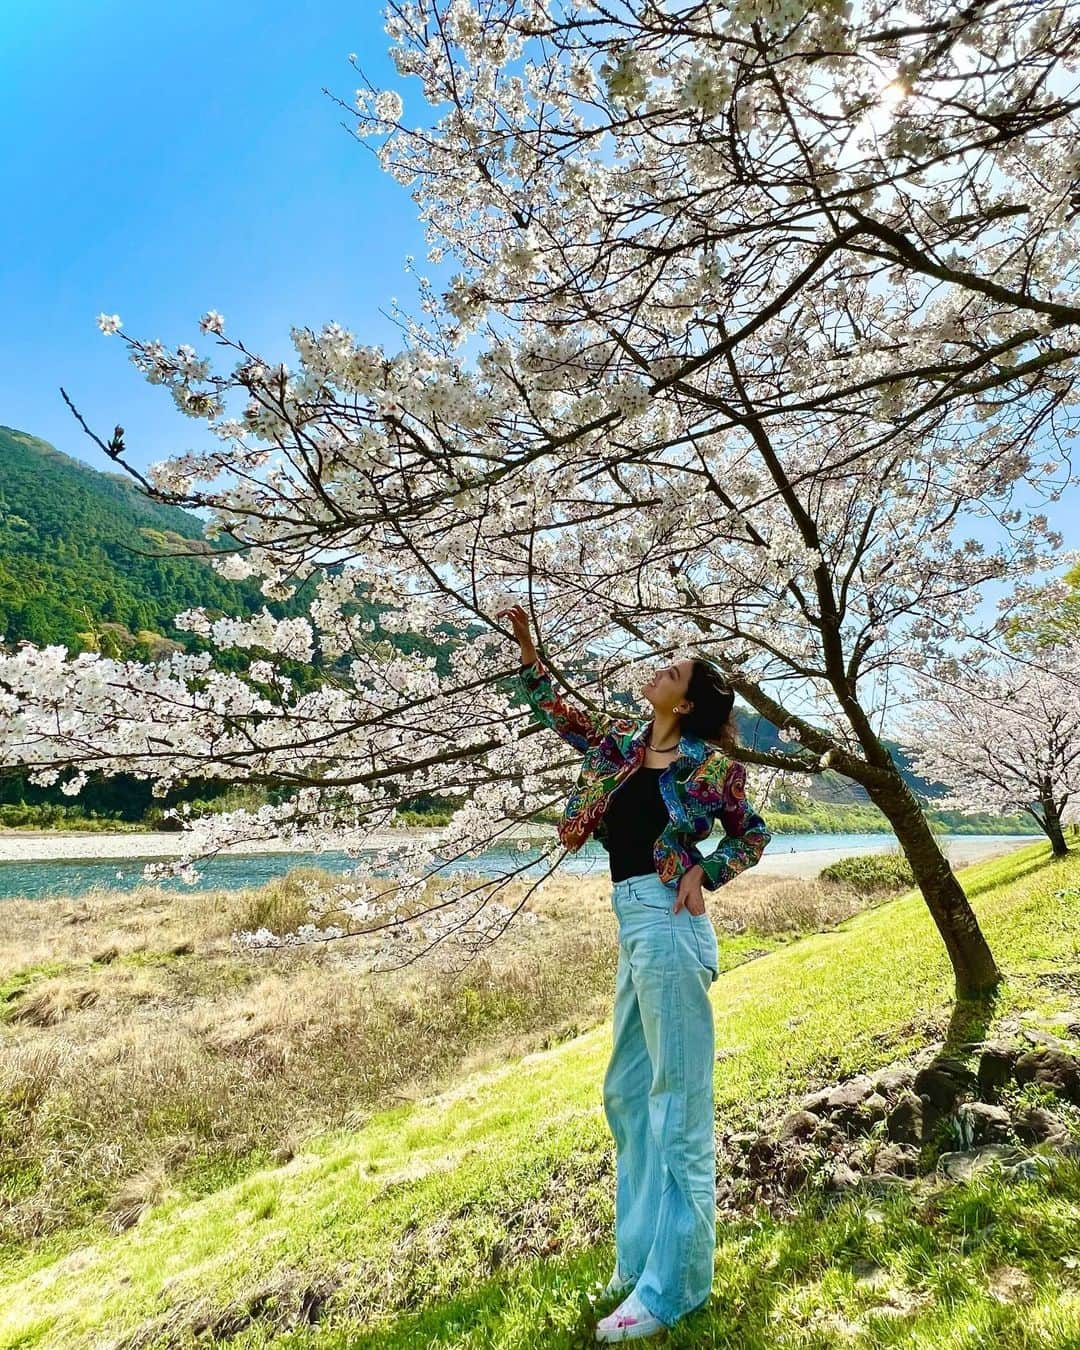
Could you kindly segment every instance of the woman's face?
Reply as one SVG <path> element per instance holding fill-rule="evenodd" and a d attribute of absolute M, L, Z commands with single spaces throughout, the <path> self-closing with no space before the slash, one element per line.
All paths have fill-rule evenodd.
<path fill-rule="evenodd" d="M 639 690 L 656 711 L 672 712 L 682 715 L 690 709 L 686 694 L 693 667 L 693 661 L 689 659 L 657 668 L 650 679 Z"/>

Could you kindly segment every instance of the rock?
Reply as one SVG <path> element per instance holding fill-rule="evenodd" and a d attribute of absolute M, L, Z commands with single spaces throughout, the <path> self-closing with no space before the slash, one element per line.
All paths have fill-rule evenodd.
<path fill-rule="evenodd" d="M 728 1137 L 728 1143 L 732 1146 L 739 1149 L 744 1152 L 748 1151 L 758 1138 L 758 1134 L 751 1132 L 742 1132 L 733 1134 Z"/>
<path fill-rule="evenodd" d="M 962 1062 L 943 1056 L 923 1068 L 914 1076 L 913 1089 L 918 1095 L 927 1097 L 932 1105 L 941 1110 L 950 1111 L 958 1099 L 976 1086 L 976 1077 Z"/>
<path fill-rule="evenodd" d="M 804 1185 L 810 1174 L 810 1163 L 814 1151 L 796 1146 L 778 1159 L 774 1166 L 773 1171 L 782 1181 L 784 1188 L 789 1191 L 795 1190 Z"/>
<path fill-rule="evenodd" d="M 893 1096 L 903 1090 L 910 1087 L 914 1079 L 915 1071 L 912 1067 L 904 1065 L 895 1065 L 878 1071 L 870 1077 L 875 1091 L 887 1097 Z"/>
<path fill-rule="evenodd" d="M 938 1159 L 938 1169 L 953 1181 L 967 1181 L 978 1171 L 995 1163 L 999 1164 L 1003 1167 L 1014 1165 L 1022 1160 L 1023 1155 L 1016 1149 L 1000 1144 L 987 1144 L 977 1148 L 964 1151 L 944 1153 Z"/>
<path fill-rule="evenodd" d="M 819 1125 L 812 1137 L 812 1142 L 820 1148 L 827 1148 L 837 1141 L 844 1138 L 843 1132 L 832 1122 L 826 1119 L 820 1121 Z"/>
<path fill-rule="evenodd" d="M 758 1178 L 765 1176 L 771 1173 L 777 1153 L 776 1145 L 766 1136 L 760 1136 L 750 1145 L 747 1155 L 748 1172 L 751 1177 Z"/>
<path fill-rule="evenodd" d="M 804 1098 L 801 1104 L 803 1110 L 819 1115 L 825 1107 L 828 1100 L 834 1089 L 830 1087 L 815 1092 Z"/>
<path fill-rule="evenodd" d="M 1030 1180 L 1045 1175 L 1047 1170 L 1052 1170 L 1053 1164 L 1048 1159 L 1034 1155 L 1021 1158 L 1010 1165 L 1003 1165 L 1001 1169 L 1002 1178 L 1009 1181 Z"/>
<path fill-rule="evenodd" d="M 1010 1082 L 1015 1064 L 1021 1053 L 1020 1048 L 1003 1043 L 988 1043 L 980 1056 L 977 1072 L 977 1081 L 980 1095 L 987 1100 L 994 1100 L 998 1091 Z"/>
<path fill-rule="evenodd" d="M 988 1286 L 990 1294 L 1000 1302 L 1009 1303 L 1029 1300 L 1033 1292 L 1032 1282 L 1026 1272 L 1016 1267 L 1002 1266 L 991 1272 L 988 1277 Z"/>
<path fill-rule="evenodd" d="M 843 1119 L 848 1119 L 874 1090 L 870 1078 L 866 1075 L 858 1075 L 833 1089 L 828 1095 L 824 1104 L 824 1109 L 827 1114 Z"/>
<path fill-rule="evenodd" d="M 893 1106 L 886 1119 L 885 1129 L 887 1137 L 894 1142 L 908 1144 L 919 1144 L 923 1138 L 923 1105 L 921 1099 L 909 1090 L 904 1090 Z"/>
<path fill-rule="evenodd" d="M 859 1176 L 852 1168 L 845 1163 L 839 1161 L 833 1166 L 829 1183 L 830 1188 L 836 1190 L 846 1190 L 856 1187 L 859 1181 Z"/>
<path fill-rule="evenodd" d="M 860 1104 L 859 1115 L 871 1123 L 884 1119 L 888 1113 L 889 1107 L 886 1098 L 878 1092 L 875 1091 Z"/>
<path fill-rule="evenodd" d="M 805 1140 L 813 1137 L 818 1130 L 822 1123 L 821 1118 L 807 1110 L 799 1110 L 788 1115 L 781 1123 L 778 1134 L 779 1139 L 783 1142 L 794 1140 Z"/>
<path fill-rule="evenodd" d="M 887 1270 L 871 1259 L 865 1258 L 857 1258 L 851 1264 L 851 1272 L 856 1282 L 870 1288 L 879 1288 L 889 1284 L 890 1280 Z"/>
<path fill-rule="evenodd" d="M 1080 1061 L 1057 1049 L 1043 1049 L 1027 1052 L 1019 1057 L 1013 1070 L 1016 1081 L 1022 1085 L 1032 1082 L 1048 1087 L 1057 1094 L 1076 1104 L 1080 1104 Z"/>
<path fill-rule="evenodd" d="M 916 1176 L 919 1170 L 919 1150 L 911 1145 L 892 1143 L 885 1143 L 878 1150 L 875 1156 L 872 1169 L 875 1176 Z"/>
<path fill-rule="evenodd" d="M 1067 1127 L 1060 1117 L 1048 1110 L 1038 1107 L 1027 1107 L 1018 1112 L 1015 1118 L 1014 1127 L 1017 1135 L 1022 1142 L 1032 1144 L 1063 1141 L 1067 1138 Z"/>
<path fill-rule="evenodd" d="M 977 1143 L 1008 1142 L 1013 1138 L 1012 1122 L 1008 1112 L 1000 1106 L 978 1102 L 966 1102 L 959 1108 L 958 1117 L 970 1126 L 972 1140 Z"/>

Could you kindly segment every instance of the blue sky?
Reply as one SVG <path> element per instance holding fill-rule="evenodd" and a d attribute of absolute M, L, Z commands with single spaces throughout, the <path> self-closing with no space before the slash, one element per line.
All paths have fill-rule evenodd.
<path fill-rule="evenodd" d="M 58 394 L 63 383 L 93 428 L 107 435 L 118 421 L 126 428 L 130 459 L 138 466 L 208 444 L 202 424 L 179 415 L 165 391 L 147 385 L 131 366 L 121 341 L 99 334 L 96 314 L 117 312 L 132 335 L 211 349 L 197 330 L 198 317 L 212 307 L 224 313 L 229 331 L 269 359 L 292 359 L 288 328 L 337 320 L 368 341 L 397 345 L 396 328 L 382 312 L 396 295 L 408 306 L 414 290 L 403 263 L 410 252 L 424 271 L 424 240 L 409 192 L 380 171 L 371 152 L 342 128 L 343 113 L 322 91 L 324 86 L 349 101 L 358 82 L 347 55 L 354 51 L 376 87 L 399 83 L 386 54 L 380 0 L 186 0 L 181 7 L 124 0 L 4 0 L 0 7 L 0 45 L 8 57 L 0 93 L 0 152 L 7 194 L 0 220 L 0 295 L 5 321 L 0 364 L 0 421 L 39 436 L 101 469 L 112 465 L 79 430 Z M 1064 530 L 1076 504 L 1050 506 L 1051 520 Z"/>
<path fill-rule="evenodd" d="M 124 424 L 132 461 L 140 466 L 207 442 L 201 425 L 177 413 L 165 391 L 147 385 L 130 364 L 121 342 L 97 331 L 96 314 L 118 312 L 131 335 L 207 348 L 196 321 L 210 307 L 224 313 L 229 331 L 270 358 L 290 360 L 289 326 L 338 320 L 366 340 L 394 344 L 395 329 L 379 310 L 414 294 L 402 266 L 409 252 L 423 263 L 424 241 L 409 192 L 380 171 L 370 151 L 342 128 L 344 113 L 321 92 L 324 86 L 349 101 L 359 80 L 346 59 L 353 51 L 376 86 L 394 82 L 378 1 L 188 0 L 182 5 L 153 5 L 133 0 L 5 0 L 0 7 L 0 47 L 7 56 L 0 94 L 0 161 L 4 164 L 5 208 L 0 214 L 0 296 L 5 318 L 0 365 L 0 422 L 39 436 L 99 468 L 113 467 L 76 426 L 58 391 L 62 383 L 96 431 Z"/>

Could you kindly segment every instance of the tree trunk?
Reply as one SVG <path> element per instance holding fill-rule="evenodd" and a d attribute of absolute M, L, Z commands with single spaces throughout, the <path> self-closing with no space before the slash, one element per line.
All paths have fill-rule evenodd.
<path fill-rule="evenodd" d="M 964 891 L 951 869 L 918 803 L 897 771 L 892 784 L 866 785 L 870 797 L 889 820 L 948 952 L 954 973 L 957 998 L 978 997 L 995 988 L 1001 980 L 1001 975 Z"/>
<path fill-rule="evenodd" d="M 1045 796 L 1040 801 L 1042 815 L 1039 822 L 1051 842 L 1053 855 L 1059 857 L 1066 856 L 1069 851 L 1065 839 L 1059 812 L 1052 796 Z"/>

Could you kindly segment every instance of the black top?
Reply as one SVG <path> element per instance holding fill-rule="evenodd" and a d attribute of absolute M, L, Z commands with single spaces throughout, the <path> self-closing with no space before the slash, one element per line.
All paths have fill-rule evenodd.
<path fill-rule="evenodd" d="M 609 799 L 598 836 L 609 852 L 611 879 L 616 882 L 633 876 L 655 874 L 653 845 L 669 821 L 668 811 L 660 792 L 659 779 L 667 766 L 652 768 L 641 765 L 619 786 Z"/>

